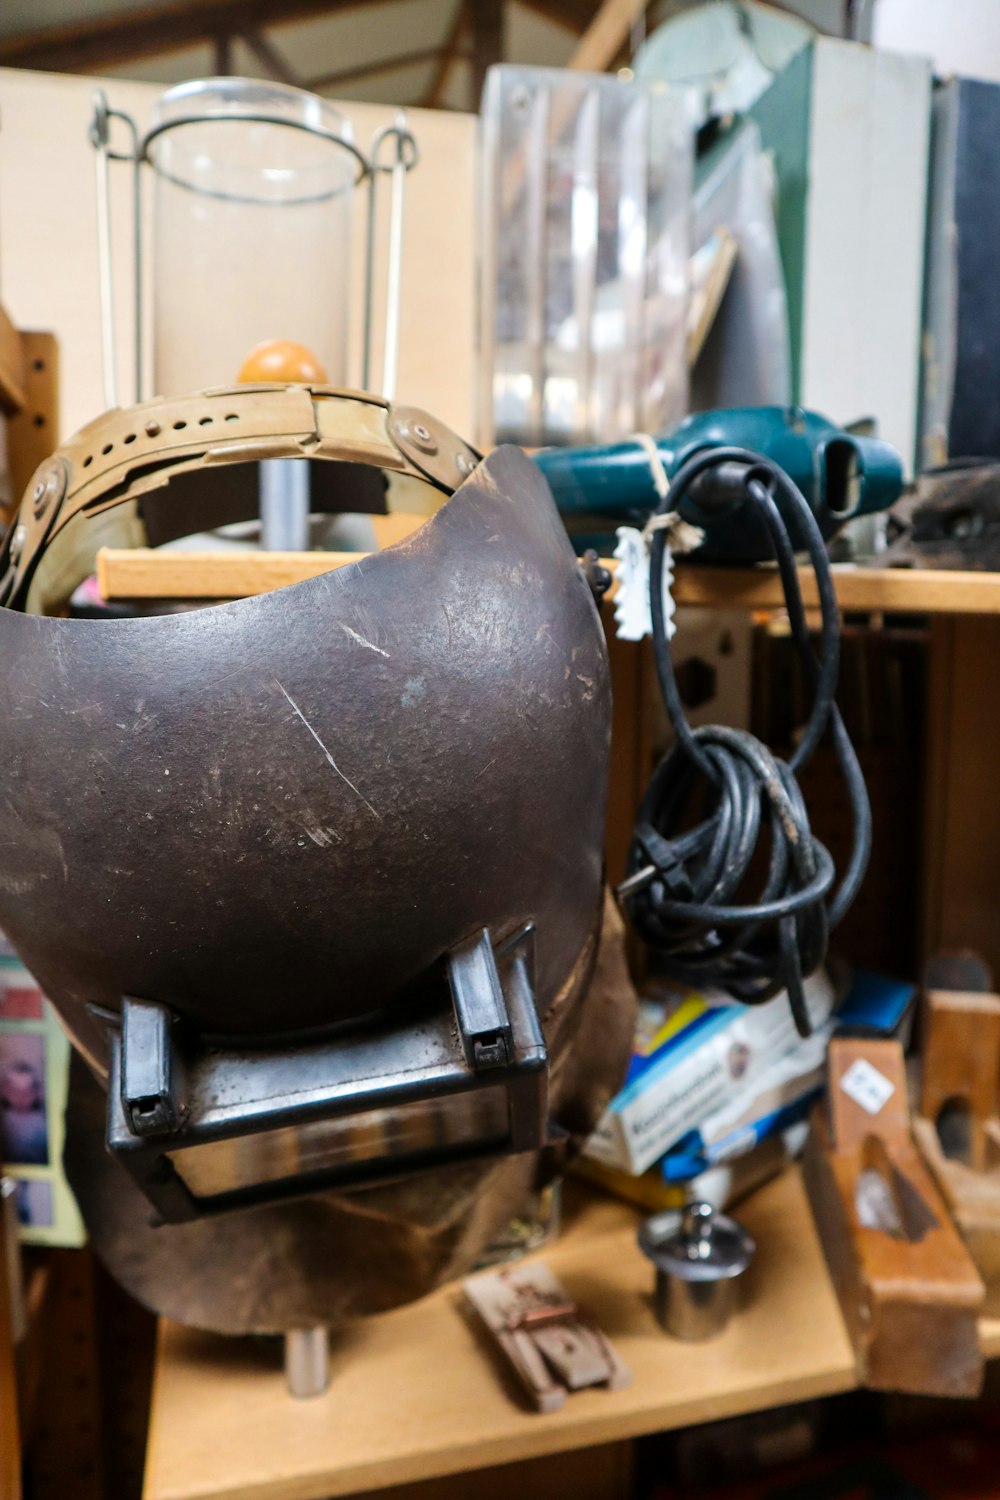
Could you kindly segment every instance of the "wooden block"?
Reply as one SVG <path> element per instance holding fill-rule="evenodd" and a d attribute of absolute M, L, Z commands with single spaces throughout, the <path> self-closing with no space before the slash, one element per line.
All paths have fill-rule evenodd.
<path fill-rule="evenodd" d="M 914 1138 L 946 1202 L 985 1285 L 985 1312 L 992 1316 L 1000 1315 L 1000 1119 L 996 1118 L 1000 1093 L 1000 997 L 984 991 L 929 990 L 925 994 L 923 1074 L 919 1117 L 913 1123 Z M 948 1110 L 958 1107 L 959 1133 L 949 1140 Z"/>
<path fill-rule="evenodd" d="M 16 414 L 10 417 L 7 428 L 8 460 L 11 477 L 13 505 L 18 504 L 36 467 L 56 449 L 59 440 L 58 427 L 59 375 L 58 342 L 52 333 L 29 331 L 21 335 L 24 357 L 24 399 Z"/>
<path fill-rule="evenodd" d="M 991 1132 L 991 1149 L 997 1152 L 992 1170 L 978 1170 L 944 1155 L 935 1124 L 930 1120 L 918 1118 L 912 1123 L 915 1141 L 946 1202 L 985 1286 L 984 1314 L 991 1317 L 1000 1317 L 1000 1143 L 996 1138 L 996 1123 Z"/>
<path fill-rule="evenodd" d="M 823 1247 L 855 1352 L 862 1381 L 872 1388 L 930 1395 L 974 1396 L 982 1386 L 983 1364 L 976 1322 L 984 1300 L 984 1285 L 949 1215 L 948 1207 L 924 1163 L 909 1130 L 903 1051 L 897 1042 L 836 1040 L 831 1044 L 829 1067 L 830 1108 L 828 1117 L 820 1106 L 815 1112 L 804 1164 L 805 1178 Z M 881 1086 L 866 1078 L 862 1062 L 884 1080 Z"/>
<path fill-rule="evenodd" d="M 924 999 L 923 1071 L 919 1113 L 934 1124 L 947 1105 L 958 1103 L 969 1110 L 969 1166 L 981 1170 L 987 1167 L 989 1144 L 985 1129 L 987 1122 L 996 1117 L 1000 1087 L 1000 998 L 993 994 L 929 990 Z"/>
<path fill-rule="evenodd" d="M 905 1142 L 911 1138 L 904 1057 L 897 1041 L 846 1037 L 833 1039 L 828 1052 L 829 1104 L 832 1139 L 840 1152 L 860 1147 L 868 1136 L 875 1134 L 887 1141 Z M 884 1079 L 888 1093 L 879 1110 L 872 1110 L 873 1099 L 869 1098 L 869 1108 L 865 1107 L 858 1098 L 869 1081 L 865 1075 L 872 1069 Z M 851 1091 L 852 1079 L 858 1080 L 855 1092 Z"/>

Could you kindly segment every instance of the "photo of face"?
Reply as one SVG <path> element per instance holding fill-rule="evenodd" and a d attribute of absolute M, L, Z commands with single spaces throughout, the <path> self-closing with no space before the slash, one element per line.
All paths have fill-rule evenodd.
<path fill-rule="evenodd" d="M 49 1160 L 45 1083 L 45 1038 L 38 1034 L 7 1033 L 0 1035 L 0 1160 L 9 1165 L 47 1165 Z"/>

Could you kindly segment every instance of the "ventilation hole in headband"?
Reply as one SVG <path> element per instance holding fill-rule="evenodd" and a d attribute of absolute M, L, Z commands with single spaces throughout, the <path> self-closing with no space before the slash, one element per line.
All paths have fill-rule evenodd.
<path fill-rule="evenodd" d="M 113 444 L 109 443 L 103 447 L 102 454 L 106 456 L 112 452 L 113 448 Z"/>
<path fill-rule="evenodd" d="M 125 436 L 123 440 L 124 444 L 129 444 L 133 443 L 136 439 L 136 434 L 130 433 Z"/>
<path fill-rule="evenodd" d="M 87 467 L 90 466 L 93 460 L 93 456 L 88 454 L 83 461 L 83 467 Z"/>
<path fill-rule="evenodd" d="M 183 430 L 187 424 L 185 420 L 178 420 L 173 423 L 173 430 Z"/>
<path fill-rule="evenodd" d="M 213 417 L 209 416 L 204 416 L 199 419 L 199 425 L 204 426 L 210 425 L 214 421 Z"/>
<path fill-rule="evenodd" d="M 239 417 L 237 413 L 227 413 L 224 419 L 227 422 L 234 422 L 239 420 Z"/>

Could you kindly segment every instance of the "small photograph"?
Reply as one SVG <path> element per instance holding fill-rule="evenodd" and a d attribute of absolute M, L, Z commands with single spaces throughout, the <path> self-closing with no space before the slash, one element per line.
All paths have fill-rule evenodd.
<path fill-rule="evenodd" d="M 49 1160 L 45 1081 L 45 1038 L 42 1034 L 8 1032 L 0 1034 L 0 1160 L 9 1165 L 47 1165 Z"/>
<path fill-rule="evenodd" d="M 35 980 L 20 963 L 5 964 L 0 957 L 0 1020 L 43 1020 L 43 995 Z"/>
<path fill-rule="evenodd" d="M 15 1204 L 18 1221 L 21 1226 L 36 1228 L 47 1228 L 52 1226 L 54 1221 L 52 1184 L 46 1181 L 38 1180 L 17 1180 L 15 1188 Z"/>

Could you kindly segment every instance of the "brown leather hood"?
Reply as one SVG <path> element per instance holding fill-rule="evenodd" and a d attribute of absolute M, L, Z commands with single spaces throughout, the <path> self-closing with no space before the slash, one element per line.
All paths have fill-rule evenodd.
<path fill-rule="evenodd" d="M 456 941 L 482 924 L 498 935 L 532 918 L 538 927 L 538 997 L 543 1010 L 582 948 L 598 900 L 610 716 L 608 666 L 598 616 L 542 477 L 520 449 L 497 449 L 410 541 L 333 574 L 255 598 L 167 617 L 101 622 L 34 618 L 0 610 L 0 753 L 11 793 L 0 802 L 0 923 L 77 1034 L 88 1034 L 85 1004 L 117 1009 L 122 992 L 160 999 L 207 1032 L 243 1037 L 319 1027 L 390 1003 Z"/>

